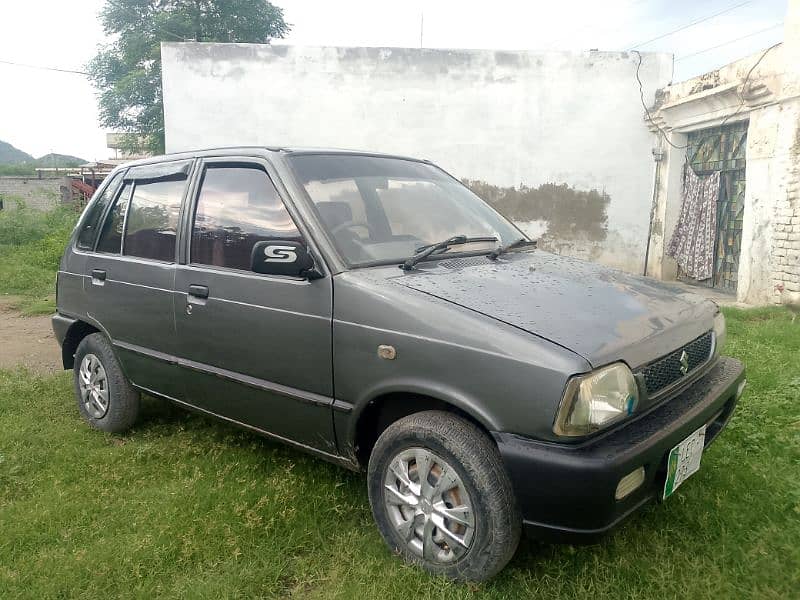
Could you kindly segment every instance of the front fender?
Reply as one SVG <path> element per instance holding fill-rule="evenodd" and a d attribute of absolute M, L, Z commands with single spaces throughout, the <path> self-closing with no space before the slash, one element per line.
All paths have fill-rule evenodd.
<path fill-rule="evenodd" d="M 372 402 L 381 397 L 391 394 L 399 393 L 432 398 L 457 408 L 470 416 L 490 431 L 497 431 L 499 427 L 499 422 L 486 408 L 479 398 L 474 397 L 466 390 L 452 384 L 410 376 L 393 378 L 378 382 L 365 390 L 363 394 L 355 403 L 350 410 L 350 415 L 346 437 L 347 443 L 352 446 L 356 438 L 358 423 L 363 412 Z"/>
<path fill-rule="evenodd" d="M 431 397 L 460 409 L 490 430 L 514 433 L 540 439 L 552 434 L 553 419 L 568 377 L 589 370 L 589 365 L 582 357 L 558 345 L 482 314 L 387 281 L 398 269 L 394 268 L 364 273 L 350 272 L 337 276 L 334 281 L 333 353 L 336 424 L 343 448 L 354 439 L 358 417 L 371 400 L 388 393 L 400 392 Z M 391 357 L 382 357 L 379 347 L 392 346 Z"/>

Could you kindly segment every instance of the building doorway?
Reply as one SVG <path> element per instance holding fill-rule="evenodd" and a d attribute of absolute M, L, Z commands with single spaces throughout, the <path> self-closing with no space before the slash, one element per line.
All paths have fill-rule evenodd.
<path fill-rule="evenodd" d="M 689 278 L 679 270 L 678 277 L 685 281 L 716 288 L 734 294 L 737 289 L 738 269 L 741 246 L 745 193 L 745 175 L 748 120 L 712 128 L 689 132 L 687 138 L 687 160 L 697 175 L 703 176 L 720 171 L 720 188 L 717 203 L 717 223 L 714 248 L 713 276 L 709 279 L 701 282 Z"/>

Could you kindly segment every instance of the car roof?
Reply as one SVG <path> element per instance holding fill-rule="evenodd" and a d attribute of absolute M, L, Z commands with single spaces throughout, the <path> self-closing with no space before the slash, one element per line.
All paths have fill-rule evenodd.
<path fill-rule="evenodd" d="M 159 155 L 130 161 L 119 166 L 124 168 L 170 161 L 184 160 L 202 157 L 237 156 L 266 156 L 278 154 L 285 155 L 312 155 L 316 154 L 337 155 L 369 156 L 383 158 L 391 158 L 429 163 L 431 161 L 408 156 L 370 151 L 337 148 L 311 147 L 262 146 L 230 146 L 226 147 L 209 148 Z"/>

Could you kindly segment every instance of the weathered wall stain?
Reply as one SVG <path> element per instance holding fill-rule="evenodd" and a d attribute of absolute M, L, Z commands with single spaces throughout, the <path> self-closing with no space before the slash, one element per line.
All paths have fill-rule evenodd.
<path fill-rule="evenodd" d="M 595 189 L 585 191 L 576 189 L 566 184 L 545 183 L 533 189 L 522 184 L 519 188 L 494 186 L 483 181 L 463 179 L 462 182 L 506 217 L 516 222 L 543 221 L 547 223 L 546 237 L 563 240 L 581 239 L 596 242 L 605 240 L 608 232 L 608 219 L 607 210 L 611 200 L 610 195 Z"/>
<path fill-rule="evenodd" d="M 704 74 L 697 78 L 697 83 L 691 88 L 690 94 L 698 93 L 719 86 L 721 82 L 721 78 L 719 70 L 715 70 Z"/>

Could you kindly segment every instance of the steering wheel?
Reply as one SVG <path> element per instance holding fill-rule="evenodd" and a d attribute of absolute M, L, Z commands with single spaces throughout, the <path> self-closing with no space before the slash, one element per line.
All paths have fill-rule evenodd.
<path fill-rule="evenodd" d="M 347 221 L 335 226 L 331 228 L 330 233 L 332 236 L 336 236 L 339 232 L 346 229 L 349 230 L 360 227 L 366 229 L 368 233 L 371 238 L 375 237 L 373 228 L 366 222 L 361 222 Z"/>

